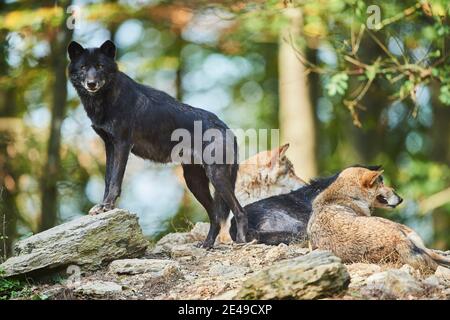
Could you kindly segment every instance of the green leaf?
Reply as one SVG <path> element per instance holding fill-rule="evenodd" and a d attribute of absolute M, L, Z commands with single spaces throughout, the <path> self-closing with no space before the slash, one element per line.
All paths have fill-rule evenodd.
<path fill-rule="evenodd" d="M 378 64 L 374 64 L 367 67 L 365 73 L 368 79 L 368 80 L 372 81 L 376 76 L 378 72 Z"/>
<path fill-rule="evenodd" d="M 343 95 L 344 95 L 346 90 L 348 87 L 348 83 L 347 83 L 349 78 L 347 74 L 343 72 L 335 74 L 331 77 L 329 82 L 327 83 L 326 88 L 327 91 L 329 96 L 335 96 L 336 94 Z"/>
<path fill-rule="evenodd" d="M 439 98 L 442 103 L 450 106 L 450 85 L 443 85 L 442 87 L 441 85 L 440 91 Z"/>

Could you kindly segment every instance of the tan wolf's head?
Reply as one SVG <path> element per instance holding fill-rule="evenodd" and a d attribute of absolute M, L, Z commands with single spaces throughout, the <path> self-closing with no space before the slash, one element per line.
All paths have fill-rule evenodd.
<path fill-rule="evenodd" d="M 356 197 L 360 200 L 367 202 L 371 208 L 388 208 L 386 209 L 394 208 L 404 200 L 390 187 L 385 185 L 383 181 L 381 166 L 372 166 L 368 167 L 354 166 L 343 170 L 339 175 L 338 179 L 342 181 L 338 184 L 342 185 L 341 191 Z"/>
<path fill-rule="evenodd" d="M 269 150 L 261 152 L 251 157 L 240 164 L 238 174 L 236 185 L 236 195 L 243 206 L 252 202 L 271 196 L 289 192 L 298 188 L 306 184 L 303 180 L 296 175 L 292 164 L 285 155 L 290 144 L 288 144 Z"/>

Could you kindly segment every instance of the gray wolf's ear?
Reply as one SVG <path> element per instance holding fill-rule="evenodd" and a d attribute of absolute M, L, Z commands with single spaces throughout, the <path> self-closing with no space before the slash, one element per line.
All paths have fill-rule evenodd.
<path fill-rule="evenodd" d="M 104 42 L 100 47 L 101 52 L 112 59 L 116 58 L 115 57 L 116 51 L 116 47 L 114 43 L 110 40 L 108 40 Z"/>
<path fill-rule="evenodd" d="M 266 165 L 272 169 L 278 164 L 280 159 L 284 156 L 289 146 L 289 143 L 288 143 L 284 145 L 283 146 L 274 148 L 275 149 L 270 150 L 270 162 L 266 163 L 268 164 Z"/>
<path fill-rule="evenodd" d="M 80 44 L 75 41 L 71 41 L 68 47 L 68 52 L 70 60 L 72 61 L 82 55 L 84 51 L 84 49 Z"/>
<path fill-rule="evenodd" d="M 378 177 L 382 175 L 384 171 L 385 170 L 377 171 L 367 170 L 363 175 L 361 178 L 362 182 L 362 185 L 367 188 L 371 188 L 374 184 Z"/>
<path fill-rule="evenodd" d="M 283 145 L 284 146 L 279 147 L 279 152 L 278 150 L 280 157 L 284 156 L 286 152 L 290 145 L 291 144 L 287 143 Z"/>

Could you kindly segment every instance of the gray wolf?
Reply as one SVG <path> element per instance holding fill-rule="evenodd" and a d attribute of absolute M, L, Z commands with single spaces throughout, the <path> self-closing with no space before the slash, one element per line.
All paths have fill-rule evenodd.
<path fill-rule="evenodd" d="M 312 212 L 312 204 L 314 200 L 320 193 L 329 188 L 339 175 L 338 173 L 331 176 L 323 178 L 317 178 L 291 192 L 263 199 L 245 206 L 244 208 L 248 217 L 248 239 L 254 239 L 261 243 L 276 245 L 281 243 L 302 242 L 307 241 L 307 225 Z M 377 190 L 377 196 L 371 204 L 372 207 L 388 208 L 398 204 L 398 197 L 392 189 L 384 185 Z M 230 235 L 234 239 L 236 232 L 235 220 L 231 220 Z M 358 168 L 362 166 L 354 164 L 353 168 Z"/>
<path fill-rule="evenodd" d="M 123 177 L 130 152 L 142 158 L 162 163 L 172 162 L 171 154 L 178 142 L 172 140 L 172 135 L 175 129 L 186 129 L 194 140 L 195 121 L 201 121 L 202 130 L 215 129 L 222 133 L 222 137 L 209 142 L 201 141 L 200 150 L 194 148 L 187 150 L 189 161 L 182 164 L 184 178 L 189 189 L 207 211 L 211 224 L 209 232 L 202 246 L 207 249 L 212 247 L 220 229 L 231 209 L 238 222 L 237 242 L 244 242 L 247 229 L 247 220 L 245 212 L 234 194 L 235 183 L 238 170 L 237 155 L 237 145 L 235 137 L 227 140 L 227 126 L 213 113 L 181 103 L 163 92 L 136 82 L 118 69 L 115 59 L 116 48 L 113 42 L 108 40 L 96 48 L 84 48 L 76 42 L 71 42 L 68 47 L 69 60 L 69 77 L 79 96 L 95 131 L 105 142 L 106 157 L 105 191 L 103 201 L 89 210 L 92 215 L 111 210 L 120 194 Z M 211 145 L 216 152 L 224 151 L 227 159 L 231 158 L 232 162 L 210 163 L 203 160 L 203 153 L 207 147 L 211 150 Z M 209 188 L 209 182 L 213 185 L 215 192 L 212 198 Z"/>
<path fill-rule="evenodd" d="M 420 270 L 435 270 L 438 265 L 450 266 L 450 259 L 436 253 L 425 247 L 422 240 L 417 233 L 404 225 L 379 217 L 371 216 L 372 204 L 378 202 L 386 207 L 394 207 L 401 202 L 401 198 L 395 193 L 383 196 L 379 190 L 385 188 L 380 168 L 372 169 L 360 168 L 350 168 L 343 170 L 329 186 L 314 199 L 312 208 L 313 212 L 307 227 L 307 231 L 312 247 L 331 251 L 345 262 L 368 262 L 372 263 L 393 262 L 399 262 L 408 264 Z"/>

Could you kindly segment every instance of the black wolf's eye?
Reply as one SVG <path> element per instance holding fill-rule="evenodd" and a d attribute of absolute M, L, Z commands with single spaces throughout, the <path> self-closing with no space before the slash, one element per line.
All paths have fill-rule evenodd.
<path fill-rule="evenodd" d="M 99 69 L 103 69 L 103 65 L 102 64 L 98 64 L 97 67 Z"/>

